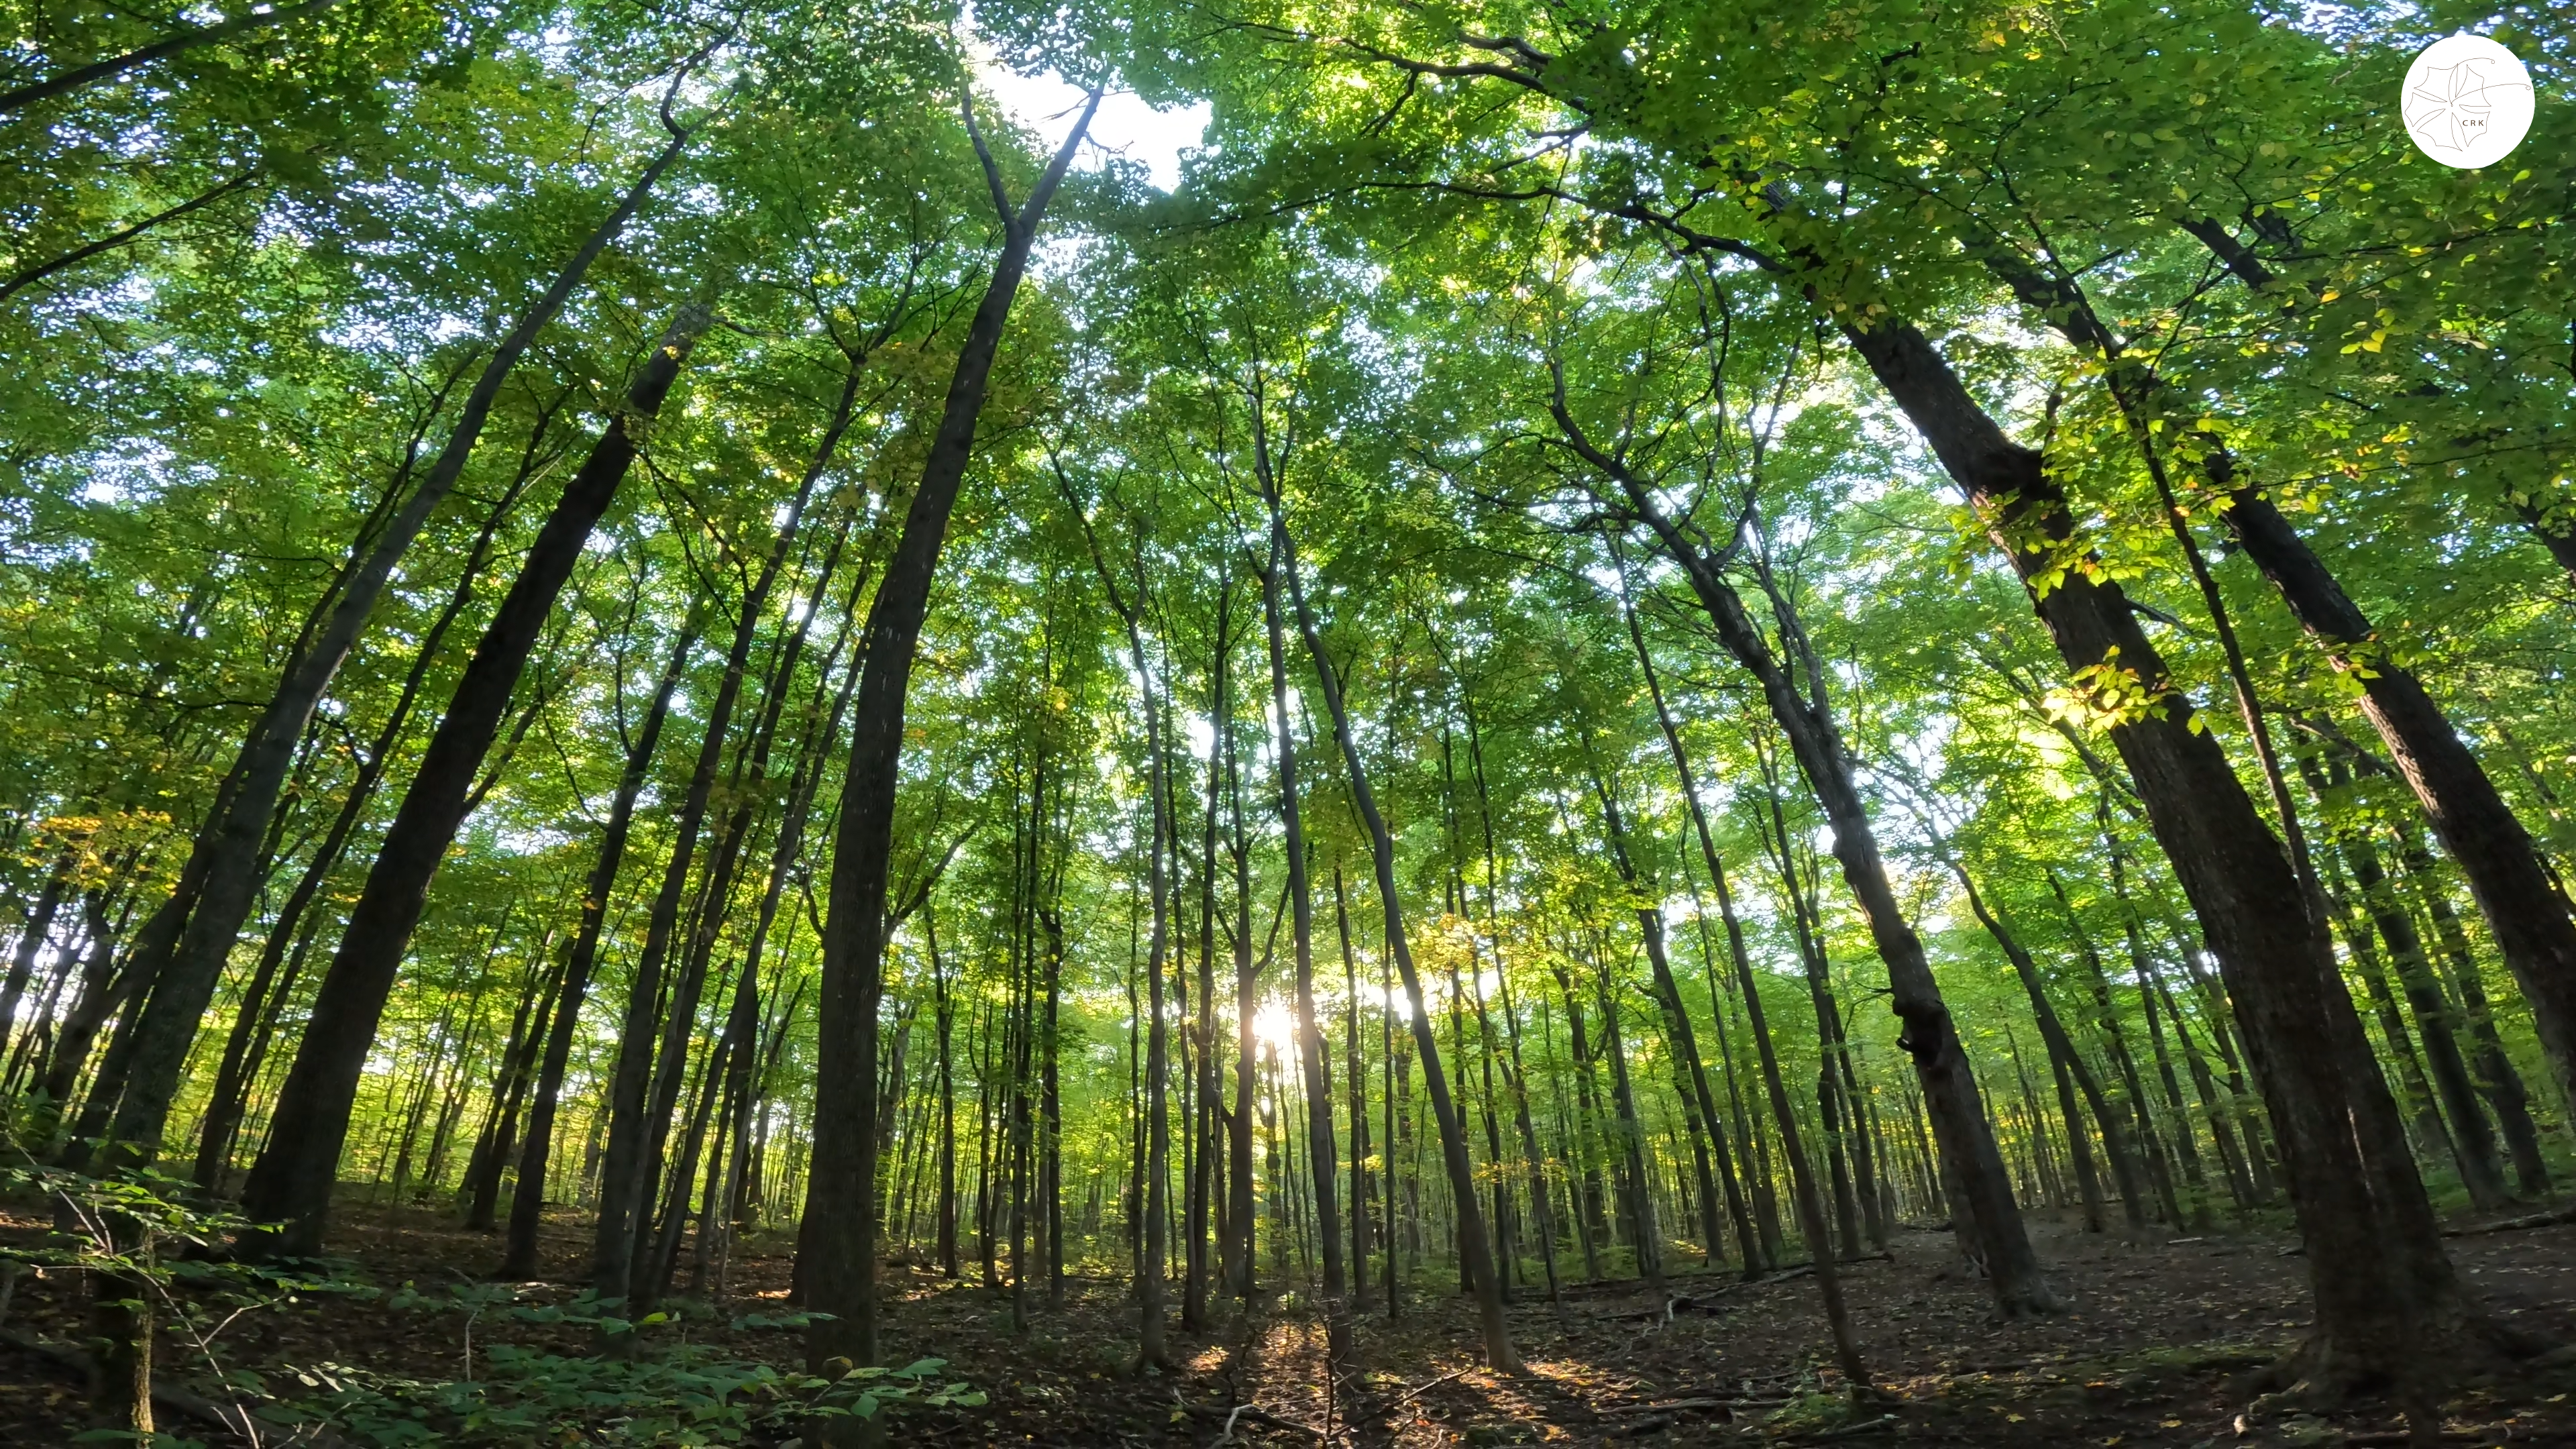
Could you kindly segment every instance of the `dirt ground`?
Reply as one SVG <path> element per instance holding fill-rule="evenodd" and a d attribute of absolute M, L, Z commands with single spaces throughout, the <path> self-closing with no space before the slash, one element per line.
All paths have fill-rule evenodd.
<path fill-rule="evenodd" d="M 1293 1297 L 1267 1298 L 1247 1314 L 1227 1304 L 1208 1333 L 1174 1329 L 1170 1372 L 1131 1376 L 1135 1314 L 1124 1288 L 1104 1277 L 1069 1279 L 1060 1309 L 1033 1287 L 1029 1329 L 1015 1333 L 1009 1297 L 912 1267 L 890 1268 L 884 1330 L 889 1361 L 935 1356 L 991 1399 L 983 1408 L 912 1411 L 892 1439 L 931 1445 L 1191 1446 L 1349 1442 L 1402 1449 L 1519 1444 L 1875 1443 L 2033 1448 L 2404 1443 L 2393 1413 L 2367 1405 L 2333 1416 L 2248 1411 L 2247 1376 L 2302 1336 L 2307 1265 L 2284 1234 L 2254 1232 L 2110 1238 L 2042 1219 L 2032 1225 L 2067 1313 L 2021 1324 L 1993 1321 L 1982 1285 L 1961 1271 L 1946 1233 L 1903 1231 L 1887 1257 L 1845 1266 L 1852 1315 L 1883 1400 L 1854 1411 L 1838 1394 L 1812 1278 L 1757 1283 L 1685 1271 L 1659 1296 L 1631 1283 L 1569 1285 L 1558 1304 L 1526 1291 L 1510 1318 L 1529 1373 L 1513 1379 L 1485 1372 L 1464 1303 L 1411 1297 L 1392 1321 L 1379 1298 L 1357 1328 L 1354 1363 L 1328 1374 L 1321 1328 Z M 388 1313 L 382 1305 L 325 1297 L 244 1318 L 216 1340 L 219 1367 L 273 1370 L 339 1363 L 423 1376 L 457 1376 L 464 1315 Z M 2488 1310 L 2546 1340 L 2576 1344 L 2576 1224 L 2455 1237 L 2454 1260 Z M 498 1243 L 421 1212 L 350 1213 L 336 1245 L 375 1284 L 438 1286 L 489 1270 Z M 2445 1407 L 2445 1445 L 2576 1444 L 2576 1368 L 2535 1369 L 2464 1392 Z M 73 1370 L 21 1347 L 0 1347 L 0 1445 L 67 1443 L 85 1427 L 83 1387 Z M 6 1328 L 60 1343 L 78 1337 L 78 1289 L 59 1273 L 20 1282 Z M 781 1242 L 738 1261 L 731 1313 L 784 1310 L 788 1262 Z M 796 1334 L 689 1318 L 675 1331 L 786 1365 L 799 1357 Z M 478 1322 L 481 1337 L 578 1349 L 578 1333 L 494 1317 Z M 548 1276 L 572 1279 L 587 1252 L 581 1225 L 569 1218 L 549 1228 Z M 190 1344 L 164 1342 L 160 1364 L 204 1391 L 217 1376 Z M 244 1442 L 198 1422 L 166 1425 L 213 1447 Z M 553 1281 L 525 1286 L 522 1303 L 562 1302 L 572 1290 Z"/>

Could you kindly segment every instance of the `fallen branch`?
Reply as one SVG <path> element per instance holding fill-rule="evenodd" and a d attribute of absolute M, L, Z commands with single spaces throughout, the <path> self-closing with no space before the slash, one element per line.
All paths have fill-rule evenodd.
<path fill-rule="evenodd" d="M 1474 1370 L 1472 1366 L 1443 1375 L 1407 1392 L 1389 1403 L 1378 1412 L 1382 1414 L 1390 1414 L 1431 1389 L 1461 1377 Z"/>
<path fill-rule="evenodd" d="M 240 1404 L 223 1404 L 156 1376 L 151 1398 L 158 1407 L 261 1443 L 261 1429 L 288 1434 L 286 1442 L 309 1449 L 359 1449 L 356 1445 L 315 1424 L 282 1425 L 255 1418 Z M 44 1340 L 17 1330 L 0 1328 L 0 1343 L 51 1361 L 87 1379 L 95 1378 L 95 1367 L 89 1355 L 77 1348 Z"/>
<path fill-rule="evenodd" d="M 1184 1411 L 1192 1415 L 1209 1419 L 1225 1419 L 1224 1435 L 1216 1443 L 1231 1442 L 1237 1419 L 1264 1426 L 1290 1430 L 1321 1441 L 1324 1437 L 1322 1432 L 1309 1426 L 1270 1413 L 1250 1404 L 1240 1404 L 1229 1409 L 1210 1405 L 1196 1405 L 1182 1404 Z"/>
<path fill-rule="evenodd" d="M 1814 1442 L 1828 1442 L 1841 1440 L 1879 1431 L 1894 1426 L 1900 1417 L 1892 1412 L 1871 1420 L 1846 1425 L 1804 1436 Z"/>
<path fill-rule="evenodd" d="M 2576 1203 L 2566 1207 L 2505 1220 L 2485 1225 L 2444 1230 L 2444 1237 L 2465 1237 L 2534 1229 L 2576 1222 Z"/>
<path fill-rule="evenodd" d="M 1606 1416 L 1650 1412 L 1677 1412 L 1716 1408 L 1731 1411 L 1776 1408 L 1793 1401 L 1785 1398 L 1769 1399 L 1744 1398 L 1696 1397 L 1675 1400 L 1643 1402 L 1599 1407 L 1596 1412 Z"/>

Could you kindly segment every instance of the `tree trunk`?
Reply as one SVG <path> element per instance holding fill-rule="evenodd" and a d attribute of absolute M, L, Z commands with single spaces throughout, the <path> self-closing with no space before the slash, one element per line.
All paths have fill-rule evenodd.
<path fill-rule="evenodd" d="M 63 847 L 30 909 L 4 980 L 0 982 L 0 1044 L 5 1044 L 16 1025 L 18 1006 L 33 976 L 36 959 L 48 944 L 61 903 L 75 884 L 74 873 L 78 858 L 78 845 Z"/>
<path fill-rule="evenodd" d="M 1275 729 L 1275 763 L 1291 919 L 1298 1051 L 1306 1105 L 1308 1158 L 1320 1247 L 1323 1305 L 1327 1327 L 1328 1357 L 1335 1373 L 1348 1360 L 1352 1346 L 1345 1263 L 1337 1229 L 1340 1219 L 1336 1182 L 1338 1155 L 1325 1042 L 1315 1003 L 1313 983 L 1313 911 L 1296 766 L 1294 723 L 1289 713 L 1287 668 L 1279 584 L 1288 546 L 1275 461 L 1271 458 L 1261 396 L 1253 397 L 1255 454 L 1270 519 L 1270 561 L 1262 581 Z"/>
<path fill-rule="evenodd" d="M 2510 1197 L 2494 1130 L 2484 1115 L 2459 1043 L 2459 1014 L 2435 977 L 2422 940 L 2382 867 L 2377 853 L 2367 840 L 2349 837 L 2337 842 L 2362 902 L 2388 950 L 2400 988 L 2412 1010 L 2423 1047 L 2425 1064 L 2448 1120 L 2463 1179 L 2475 1208 L 2493 1211 Z"/>
<path fill-rule="evenodd" d="M 299 940 L 296 928 L 339 861 L 379 783 L 446 634 L 470 602 L 493 538 L 529 482 L 537 476 L 538 443 L 554 413 L 550 409 L 523 453 L 518 476 L 489 514 L 466 558 L 454 591 L 421 640 L 398 696 L 349 785 L 340 810 L 278 912 L 246 990 L 211 1092 L 192 1178 L 201 1189 L 215 1191 L 230 1164 L 234 1142 L 265 1044 L 264 1027 L 275 1020 L 278 997 L 291 990 L 298 972 L 289 970 L 283 983 L 276 979 L 292 945 L 299 962 L 310 937 Z"/>
<path fill-rule="evenodd" d="M 1792 1180 L 1792 1193 L 1801 1232 L 1808 1244 L 1839 1367 L 1852 1388 L 1866 1387 L 1871 1381 L 1853 1334 L 1830 1238 L 1822 1196 L 1804 1150 L 1792 1100 L 1784 1081 L 1727 880 L 1711 854 L 1712 880 L 1729 938 L 1729 952 L 1747 1014 L 1747 1028 L 1756 1048 L 1762 1076 Z"/>
<path fill-rule="evenodd" d="M 2494 1024 L 2479 967 L 2430 857 L 2411 827 L 2402 828 L 2400 857 L 2409 880 L 2418 889 L 2450 967 L 2453 986 L 2460 994 L 2472 1037 L 2481 1091 L 2495 1111 L 2515 1169 L 2517 1184 L 2524 1196 L 2539 1198 L 2550 1191 L 2550 1179 L 2525 1085 L 2506 1052 Z"/>
<path fill-rule="evenodd" d="M 2053 869 L 2043 872 L 2067 920 L 2086 970 L 2086 977 L 2095 1005 L 2095 1023 L 2119 1077 L 2123 1095 L 2121 1103 L 2130 1124 L 2136 1129 L 2136 1144 L 2165 1220 L 2178 1223 L 2182 1215 L 2149 1112 L 2149 1104 L 2143 1081 L 2122 1030 L 2106 970 L 2082 921 Z"/>
<path fill-rule="evenodd" d="M 2472 752 L 2413 673 L 2394 660 L 2372 625 L 2269 499 L 2251 487 L 2238 487 L 2221 517 L 2338 670 L 2359 678 L 2363 708 L 2447 852 L 2457 861 L 2507 963 L 2532 1007 L 2536 1027 L 2563 1086 L 2576 1087 L 2576 922 L 2567 899 L 2544 867 L 2534 843 Z M 2209 464 L 2213 481 L 2225 488 L 2233 470 L 2223 453 L 2212 453 Z"/>
<path fill-rule="evenodd" d="M 738 754 L 733 792 L 742 802 L 722 825 L 703 880 L 697 922 L 671 986 L 659 1052 L 651 1044 L 652 1014 L 661 992 L 660 968 L 676 927 L 679 905 L 769 595 L 792 550 L 809 502 L 851 420 L 861 374 L 853 362 L 830 420 L 759 570 L 746 587 L 715 698 L 708 709 L 698 756 L 677 824 L 674 847 L 648 929 L 623 1026 L 612 1088 L 607 1156 L 594 1248 L 594 1284 L 603 1298 L 650 1297 L 652 1284 L 639 1294 L 633 1280 L 649 1249 L 647 1229 L 669 1127 L 683 1087 L 688 1044 L 695 1034 L 705 979 L 728 906 L 744 837 L 748 832 L 787 687 L 830 573 L 820 576 L 798 626 L 778 653 L 763 693 L 763 709 L 747 746 Z M 829 561 L 837 566 L 841 543 L 836 539 Z M 747 777 L 753 795 L 740 794 Z"/>
<path fill-rule="evenodd" d="M 1583 436 L 1566 405 L 1561 376 L 1551 406 L 1568 441 L 1587 464 L 1617 484 L 1629 512 L 1651 529 L 1667 555 L 1681 567 L 1728 653 L 1754 677 L 1833 830 L 1835 856 L 1889 973 L 1892 1008 L 1905 1026 L 1898 1042 L 1913 1061 L 1942 1151 L 1969 1210 L 1957 1220 L 1963 1244 L 1985 1267 L 1999 1307 L 2008 1316 L 2054 1311 L 2058 1305 L 2032 1250 L 1953 1022 L 1919 939 L 1899 905 L 1839 731 L 1821 696 L 1803 698 L 1711 555 L 1663 513 L 1642 480 Z M 1795 616 L 1780 610 L 1783 629 L 1795 630 Z"/>
<path fill-rule="evenodd" d="M 2429 1347 L 2453 1339 L 2469 1314 L 2395 1113 L 2336 969 L 2324 926 L 2303 907 L 2308 892 L 2213 738 L 2198 729 L 2118 583 L 2067 563 L 2080 551 L 2064 497 L 2034 452 L 2014 444 L 1979 406 L 1928 339 L 1906 322 L 1890 318 L 1845 334 L 1979 511 L 1991 535 L 2021 575 L 2067 666 L 2090 684 L 2157 836 L 2198 916 L 2227 983 L 2290 1175 L 2304 1187 L 2296 1202 L 2316 1302 L 2317 1332 L 2307 1348 L 2311 1383 L 2328 1395 L 2375 1381 L 2419 1382 Z M 2143 707 L 2114 707 L 2114 699 L 2135 697 Z"/>
<path fill-rule="evenodd" d="M 242 747 L 229 800 L 196 839 L 188 872 L 201 881 L 162 958 L 138 957 L 147 993 L 123 1070 L 110 1137 L 143 1158 L 156 1152 L 163 1123 L 194 1038 L 257 892 L 260 845 L 274 817 L 296 750 L 320 701 L 350 653 L 396 565 L 457 481 L 504 383 L 535 336 L 559 313 L 598 256 L 612 243 L 686 144 L 689 133 L 678 130 L 487 361 L 439 454 L 411 495 L 368 543 L 362 540 L 337 583 L 337 595 L 317 635 L 309 625 L 292 652 L 281 683 Z M 622 425 L 612 425 L 610 436 L 631 454 Z M 488 741 L 476 748 L 466 769 L 479 762 Z M 416 918 L 418 905 L 394 910 Z M 333 1130 L 329 1147 L 336 1153 L 340 1134 Z M 348 1047 L 363 1056 L 370 1042 Z M 375 1013 L 364 1011 L 371 1032 Z"/>
<path fill-rule="evenodd" d="M 635 809 L 686 662 L 698 639 L 694 613 L 684 627 L 658 680 L 640 730 L 631 740 L 626 762 L 580 902 L 580 916 L 554 1000 L 519 1158 L 500 1278 L 510 1280 L 532 1279 L 538 1266 L 537 1241 L 560 1094 L 612 892 L 619 872 Z"/>
<path fill-rule="evenodd" d="M 520 573 L 481 637 L 397 813 L 317 996 L 269 1138 L 245 1188 L 245 1208 L 255 1220 L 285 1223 L 269 1247 L 290 1256 L 312 1256 L 320 1247 L 354 1097 L 383 1006 L 426 900 L 427 888 L 463 820 L 469 791 L 548 615 L 639 450 L 639 429 L 657 414 L 691 349 L 714 318 L 711 306 L 695 301 L 681 308 L 631 383 L 623 411 L 613 419 L 528 550 Z"/>
<path fill-rule="evenodd" d="M 333 9 L 339 0 L 304 0 L 297 4 L 246 12 L 210 25 L 191 27 L 142 47 L 61 72 L 44 80 L 0 93 L 0 117 L 34 104 L 109 81 L 134 69 L 211 44 L 215 44 Z"/>
<path fill-rule="evenodd" d="M 1350 782 L 1352 802 L 1371 841 L 1374 874 L 1384 916 L 1383 945 L 1401 974 L 1411 1014 L 1410 1023 L 1438 1131 L 1453 1198 L 1462 1260 L 1468 1266 L 1489 1368 L 1514 1375 L 1524 1370 L 1512 1346 L 1462 1120 L 1450 1091 L 1407 936 L 1395 874 L 1394 844 L 1361 760 L 1342 689 L 1303 587 L 1294 544 L 1282 518 L 1274 524 L 1280 545 L 1281 561 L 1302 635 L 1323 692 L 1336 739 Z"/>
<path fill-rule="evenodd" d="M 1188 1054 L 1195 1063 L 1194 1094 L 1195 1114 L 1186 1128 L 1192 1148 L 1189 1168 L 1182 1324 L 1194 1330 L 1205 1326 L 1207 1297 L 1216 1274 L 1208 1242 L 1212 1226 L 1221 1241 L 1228 1237 L 1215 1151 L 1222 1079 L 1215 1052 L 1215 939 L 1217 916 L 1216 871 L 1222 738 L 1232 715 L 1229 668 L 1231 655 L 1232 581 L 1227 559 L 1221 555 L 1210 670 L 1210 738 L 1199 878 L 1198 1016 L 1190 1032 Z"/>
<path fill-rule="evenodd" d="M 1605 960 L 1597 966 L 1596 988 L 1603 1021 L 1603 1054 L 1611 1066 L 1612 1097 L 1620 1148 L 1620 1194 L 1634 1244 L 1639 1275 L 1648 1288 L 1659 1293 L 1663 1287 L 1662 1242 L 1645 1148 L 1645 1134 L 1636 1106 L 1620 1025 L 1620 1004 Z M 1831 1253 L 1830 1243 L 1819 1248 L 1820 1257 Z"/>
<path fill-rule="evenodd" d="M 871 1090 L 877 1073 L 877 1027 L 894 807 L 903 739 L 904 706 L 917 643 L 950 517 L 968 464 L 991 370 L 1039 223 L 1099 105 L 1097 90 L 1019 212 L 1003 214 L 1005 241 L 962 344 L 940 420 L 894 551 L 873 600 L 861 642 L 862 666 L 829 888 L 817 1038 L 817 1075 L 824 1088 L 815 1104 L 807 1205 L 798 1253 L 809 1304 L 826 1314 L 809 1329 L 808 1357 L 816 1369 L 835 1357 L 866 1366 L 877 1361 L 876 1138 Z M 998 174 L 984 157 L 998 207 L 1002 194 Z"/>
<path fill-rule="evenodd" d="M 1368 1120 L 1365 1061 L 1360 1023 L 1360 997 L 1344 875 L 1337 859 L 1332 872 L 1336 922 L 1346 986 L 1346 1031 L 1345 1078 L 1350 1084 L 1352 1145 L 1351 1198 L 1349 1214 L 1351 1311 L 1356 1315 L 1368 1311 L 1370 1294 L 1369 1170 L 1371 1143 Z M 1519 1096 L 1520 1126 L 1529 1145 L 1530 1170 L 1544 1244 L 1546 1237 L 1547 1209 L 1544 1182 L 1530 1125 L 1526 1096 Z M 1556 1294 L 1552 1243 L 1547 1255 L 1551 1299 Z M 1513 1039 L 1516 1060 L 1518 1039 L 1515 1027 Z M 1334 1230 L 1327 1220 L 1325 1230 Z"/>
<path fill-rule="evenodd" d="M 2026 993 L 2058 1081 L 2061 1102 L 2079 1180 L 2091 1194 L 2099 1191 L 2091 1165 L 2088 1135 L 2066 1087 L 2070 1077 L 2102 1130 L 2104 1146 L 2130 1227 L 2143 1227 L 2145 1195 L 2121 1117 L 2112 1110 L 2088 1064 L 2076 1050 L 2046 994 L 2036 963 L 1986 904 L 1965 871 L 1953 863 L 1952 869 L 1966 894 L 1974 914 L 2005 953 Z M 2088 1220 L 2099 1218 L 2099 1202 L 2088 1196 Z"/>

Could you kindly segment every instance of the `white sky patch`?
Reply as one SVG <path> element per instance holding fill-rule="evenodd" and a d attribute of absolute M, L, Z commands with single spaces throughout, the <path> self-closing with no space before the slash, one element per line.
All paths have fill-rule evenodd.
<path fill-rule="evenodd" d="M 1213 115 L 1206 101 L 1159 111 L 1131 92 L 1114 91 L 1104 96 L 1077 166 L 1097 170 L 1107 153 L 1147 166 L 1152 186 L 1169 193 L 1179 184 L 1182 152 L 1200 147 Z M 1061 145 L 1080 113 L 1086 92 L 1052 71 L 1026 77 L 1003 65 L 979 42 L 973 46 L 977 78 L 1017 123 L 1036 134 L 1048 152 Z"/>

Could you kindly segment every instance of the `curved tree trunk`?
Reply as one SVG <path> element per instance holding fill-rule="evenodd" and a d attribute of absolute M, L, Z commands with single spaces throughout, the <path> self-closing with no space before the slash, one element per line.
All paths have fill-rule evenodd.
<path fill-rule="evenodd" d="M 1560 377 L 1551 407 L 1569 444 L 1587 464 L 1618 486 L 1625 509 L 1652 531 L 1666 555 L 1679 565 L 1728 652 L 1756 681 L 1834 833 L 1833 853 L 1889 973 L 1891 1007 L 1905 1026 L 1898 1042 L 1913 1061 L 1944 1161 L 1950 1164 L 1965 1212 L 1957 1215 L 1963 1246 L 1984 1265 L 2000 1309 L 2013 1317 L 2057 1308 L 2027 1235 L 1971 1069 L 1919 938 L 1900 907 L 1841 737 L 1821 698 L 1803 698 L 1712 555 L 1663 512 L 1642 480 L 1584 436 L 1567 407 Z"/>

